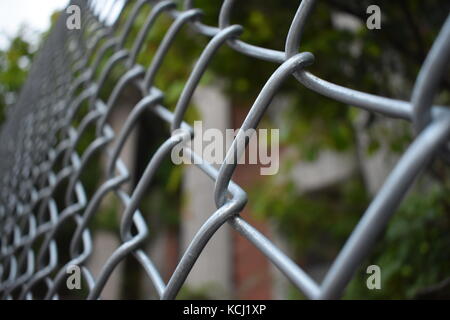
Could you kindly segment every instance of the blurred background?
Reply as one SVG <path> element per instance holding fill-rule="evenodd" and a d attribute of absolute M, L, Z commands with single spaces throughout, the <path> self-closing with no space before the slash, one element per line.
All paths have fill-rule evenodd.
<path fill-rule="evenodd" d="M 319 282 L 377 191 L 413 137 L 410 123 L 402 120 L 390 119 L 331 100 L 308 90 L 293 78 L 286 82 L 270 107 L 260 127 L 279 129 L 281 142 L 280 172 L 274 176 L 259 176 L 259 165 L 239 165 L 233 179 L 250 195 L 243 216 L 277 244 Z M 417 74 L 439 30 L 450 11 L 450 2 L 445 0 L 407 0 L 389 1 L 325 0 L 318 2 L 306 25 L 300 50 L 314 53 L 316 60 L 309 70 L 314 74 L 331 82 L 370 93 L 408 101 Z M 436 158 L 415 184 L 371 254 L 345 292 L 346 299 L 364 298 L 377 299 L 450 298 L 450 182 L 448 165 Z M 176 165 L 166 161 L 140 207 L 149 224 L 150 234 L 146 248 L 166 280 L 170 277 L 181 255 L 201 225 L 215 209 L 212 196 L 213 184 L 193 167 Z M 224 226 L 210 242 L 192 271 L 178 298 L 298 299 L 303 297 L 248 241 Z M 202 80 L 187 114 L 187 123 L 200 118 L 208 128 L 239 128 L 258 93 L 277 65 L 244 56 L 226 47 L 221 48 Z M 0 0 L 0 122 L 12 110 L 35 54 L 66 1 Z M 299 4 L 298 0 L 268 1 L 247 0 L 238 3 L 231 22 L 244 26 L 243 40 L 255 45 L 282 50 L 290 24 Z M 155 80 L 155 85 L 166 93 L 164 104 L 173 110 L 193 65 L 209 39 L 185 28 L 177 38 Z M 133 174 L 130 190 L 142 174 L 151 156 L 169 133 L 164 125 L 149 112 L 142 118 L 121 156 Z M 108 256 L 120 245 L 118 232 L 122 207 L 112 194 L 105 199 L 90 226 L 94 235 L 94 252 L 88 265 L 96 276 Z M 130 257 L 121 263 L 102 294 L 105 299 L 144 299 L 156 296 L 140 265 Z M 163 15 L 157 20 L 138 59 L 139 64 L 147 66 L 173 19 Z M 124 91 L 111 123 L 117 133 L 140 96 L 131 88 Z M 104 160 L 100 155 L 80 177 L 90 197 L 103 180 Z M 203 23 L 216 25 L 221 1 L 196 0 L 195 5 L 204 11 Z M 369 290 L 366 285 L 366 267 L 373 264 L 381 267 L 381 290 Z M 380 5 L 382 15 L 381 30 L 368 30 L 366 8 L 372 4 Z M 450 77 L 443 81 L 436 104 L 450 105 Z M 124 70 L 119 65 L 105 86 L 101 97 L 105 101 Z M 129 40 L 134 40 L 151 9 L 146 5 L 135 22 Z M 81 153 L 96 134 L 93 128 L 84 135 L 79 147 Z M 70 228 L 60 236 L 60 242 L 71 240 Z M 84 293 L 66 292 L 67 297 L 78 297 Z"/>

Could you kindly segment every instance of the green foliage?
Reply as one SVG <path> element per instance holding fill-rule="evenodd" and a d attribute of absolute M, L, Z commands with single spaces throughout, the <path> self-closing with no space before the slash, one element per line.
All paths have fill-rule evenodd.
<path fill-rule="evenodd" d="M 358 218 L 365 208 L 367 201 L 367 196 L 359 178 L 355 177 L 351 180 L 319 192 L 304 194 L 300 194 L 293 183 L 289 182 L 285 184 L 269 183 L 262 184 L 251 191 L 249 204 L 255 213 L 262 218 L 269 218 L 276 222 L 282 233 L 293 246 L 294 251 L 301 257 L 306 257 L 309 253 L 314 253 L 314 260 L 325 261 L 333 256 L 336 251 L 354 227 Z"/>
<path fill-rule="evenodd" d="M 12 39 L 8 47 L 4 50 L 0 50 L 0 124 L 4 121 L 7 104 L 10 105 L 14 103 L 21 87 L 25 80 L 29 66 L 34 54 L 30 44 L 23 38 L 23 29 L 17 36 Z"/>
<path fill-rule="evenodd" d="M 120 202 L 115 196 L 111 194 L 105 198 L 98 212 L 93 218 L 92 229 L 99 229 L 112 232 L 113 233 L 118 233 L 120 220 L 118 215 L 119 209 L 124 209 Z"/>
<path fill-rule="evenodd" d="M 448 270 L 450 270 L 450 235 L 448 231 L 450 226 L 450 212 L 449 189 L 435 185 L 422 192 L 412 194 L 403 204 L 391 222 L 384 236 L 378 245 L 376 250 L 351 283 L 347 292 L 346 298 L 392 298 L 396 299 L 420 297 L 425 288 L 431 287 L 449 277 Z M 380 265 L 381 270 L 382 290 L 368 290 L 366 286 L 367 275 L 364 270 L 370 264 Z M 449 298 L 450 288 L 447 287 L 446 291 L 442 292 L 440 298 Z"/>
<path fill-rule="evenodd" d="M 211 300 L 211 288 L 207 286 L 208 287 L 196 288 L 191 288 L 185 285 L 181 289 L 177 297 L 177 299 L 182 300 Z"/>
<path fill-rule="evenodd" d="M 179 226 L 180 218 L 180 190 L 183 171 L 181 166 L 173 166 L 169 165 L 163 165 L 162 173 L 158 173 L 151 190 L 141 203 L 141 208 L 155 223 L 152 225 L 156 225 L 160 228 L 166 228 L 175 230 Z M 152 229 L 156 232 L 156 228 Z"/>

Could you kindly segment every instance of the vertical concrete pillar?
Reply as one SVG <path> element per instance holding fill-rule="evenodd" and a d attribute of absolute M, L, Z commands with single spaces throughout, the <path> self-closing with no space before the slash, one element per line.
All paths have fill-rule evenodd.
<path fill-rule="evenodd" d="M 88 266 L 96 279 L 107 260 L 112 254 L 121 244 L 120 239 L 114 234 L 108 231 L 102 230 L 97 230 L 93 238 L 93 252 L 91 258 L 89 259 Z M 123 266 L 119 265 L 109 279 L 101 295 L 102 299 L 113 300 L 120 299 Z M 125 99 L 115 110 L 111 115 L 109 123 L 117 135 L 119 133 L 130 111 L 130 102 Z M 128 139 L 120 156 L 131 174 L 134 170 L 134 166 L 136 154 L 136 145 L 135 147 L 136 132 L 133 132 Z M 105 199 L 101 205 L 108 205 L 108 203 L 114 195 L 110 194 Z M 103 168 L 106 168 L 107 158 L 102 159 Z M 125 190 L 129 191 L 130 187 L 128 184 L 124 186 Z M 102 213 L 100 208 L 97 214 Z M 116 223 L 120 225 L 120 220 Z M 120 218 L 120 211 L 118 217 Z"/>
<path fill-rule="evenodd" d="M 224 298 L 229 297 L 232 290 L 232 271 L 231 236 L 228 224 L 224 225 L 213 237 L 204 250 L 188 278 L 186 284 L 190 289 L 201 289 L 214 298 Z M 183 186 L 183 191 L 186 201 L 184 205 L 181 222 L 181 247 L 183 253 L 201 226 L 216 209 L 213 199 L 214 182 L 193 165 L 185 168 Z M 216 128 L 222 131 L 225 138 L 225 129 L 230 127 L 230 109 L 229 102 L 218 87 L 214 86 L 197 88 L 193 101 L 199 112 L 203 125 L 203 129 Z"/>

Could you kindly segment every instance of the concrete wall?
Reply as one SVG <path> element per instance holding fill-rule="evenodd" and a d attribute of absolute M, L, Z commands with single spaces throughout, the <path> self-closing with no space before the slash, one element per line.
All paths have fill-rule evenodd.
<path fill-rule="evenodd" d="M 204 289 L 210 294 L 217 298 L 229 297 L 232 291 L 232 254 L 230 230 L 228 225 L 224 225 L 212 238 L 202 253 L 187 280 L 186 285 L 193 289 Z M 185 202 L 182 215 L 181 226 L 181 248 L 183 253 L 201 226 L 213 213 L 216 209 L 213 199 L 214 182 L 193 165 L 187 166 L 184 173 L 183 190 Z M 193 101 L 203 122 L 203 129 L 216 128 L 224 131 L 229 128 L 230 110 L 229 102 L 223 95 L 219 87 L 210 86 L 197 88 Z"/>

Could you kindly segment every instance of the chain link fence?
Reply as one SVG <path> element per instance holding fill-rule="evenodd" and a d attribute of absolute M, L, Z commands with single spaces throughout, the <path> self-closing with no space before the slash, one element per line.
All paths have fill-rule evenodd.
<path fill-rule="evenodd" d="M 301 1 L 286 38 L 284 52 L 258 47 L 239 40 L 243 27 L 229 24 L 233 10 L 239 10 L 239 1 L 225 0 L 222 4 L 218 26 L 205 25 L 201 21 L 202 10 L 191 0 L 185 0 L 181 12 L 172 1 L 90 1 L 74 0 L 70 3 L 81 8 L 81 30 L 69 30 L 66 25 L 68 15 L 62 13 L 36 57 L 16 105 L 11 110 L 1 132 L 0 153 L 1 190 L 0 199 L 0 294 L 3 299 L 58 299 L 61 287 L 65 286 L 68 267 L 79 266 L 88 288 L 88 299 L 98 299 L 114 270 L 123 259 L 131 255 L 139 262 L 161 299 L 172 299 L 176 297 L 206 244 L 225 223 L 247 239 L 307 297 L 313 299 L 334 299 L 339 297 L 387 224 L 413 181 L 436 153 L 449 160 L 450 111 L 447 107 L 433 105 L 433 100 L 450 55 L 450 17 L 446 20 L 418 75 L 410 101 L 401 101 L 357 91 L 321 79 L 307 71 L 309 65 L 315 63 L 313 53 L 299 51 L 303 31 L 314 4 L 314 0 Z M 240 216 L 247 201 L 246 192 L 231 179 L 237 166 L 229 161 L 244 151 L 236 147 L 245 140 L 244 130 L 257 127 L 268 106 L 284 81 L 293 77 L 308 89 L 340 102 L 390 117 L 411 121 L 417 136 L 405 152 L 364 214 L 330 268 L 321 284 L 317 283 L 273 243 Z M 195 160 L 195 165 L 215 183 L 214 195 L 217 209 L 201 227 L 182 256 L 168 282 L 164 282 L 153 261 L 140 246 L 148 238 L 149 226 L 139 209 L 142 198 L 162 162 L 167 161 L 173 147 L 185 138 L 180 128 L 193 135 L 193 129 L 183 120 L 193 94 L 216 51 L 225 45 L 244 55 L 279 65 L 260 92 L 219 169 L 205 162 Z M 154 80 L 178 32 L 185 24 L 195 33 L 210 38 L 194 67 L 173 112 L 164 106 L 164 93 L 154 85 Z M 130 178 L 129 170 L 119 156 L 130 134 L 142 115 L 148 109 L 171 127 L 166 140 L 153 155 L 134 190 L 128 192 L 122 187 Z M 120 227 L 121 244 L 109 258 L 97 278 L 93 277 L 86 263 L 93 251 L 92 236 L 89 224 L 97 213 L 101 200 L 113 192 L 123 204 Z M 148 68 L 138 65 L 136 59 L 155 21 L 161 15 L 169 15 L 173 20 Z M 137 87 L 142 97 L 125 120 L 121 132 L 115 132 L 108 121 L 121 93 L 129 86 Z M 80 177 L 89 162 L 99 153 L 107 158 L 107 176 L 89 198 Z M 69 259 L 62 259 L 55 236 L 69 223 L 77 225 L 70 241 Z M 100 93 L 113 68 L 118 65 L 126 66 L 126 71 L 119 79 L 105 102 L 100 97 Z M 152 8 L 130 50 L 125 48 L 133 23 L 145 5 Z M 96 134 L 82 154 L 76 152 L 81 137 L 90 125 L 95 126 Z M 198 160 L 202 157 L 186 147 L 183 155 Z M 38 298 L 32 291 L 38 286 L 44 286 L 46 294 Z M 56 205 L 56 193 L 64 195 L 64 206 Z M 121 12 L 112 23 L 110 14 L 119 8 Z M 127 22 L 119 24 L 125 17 Z"/>

